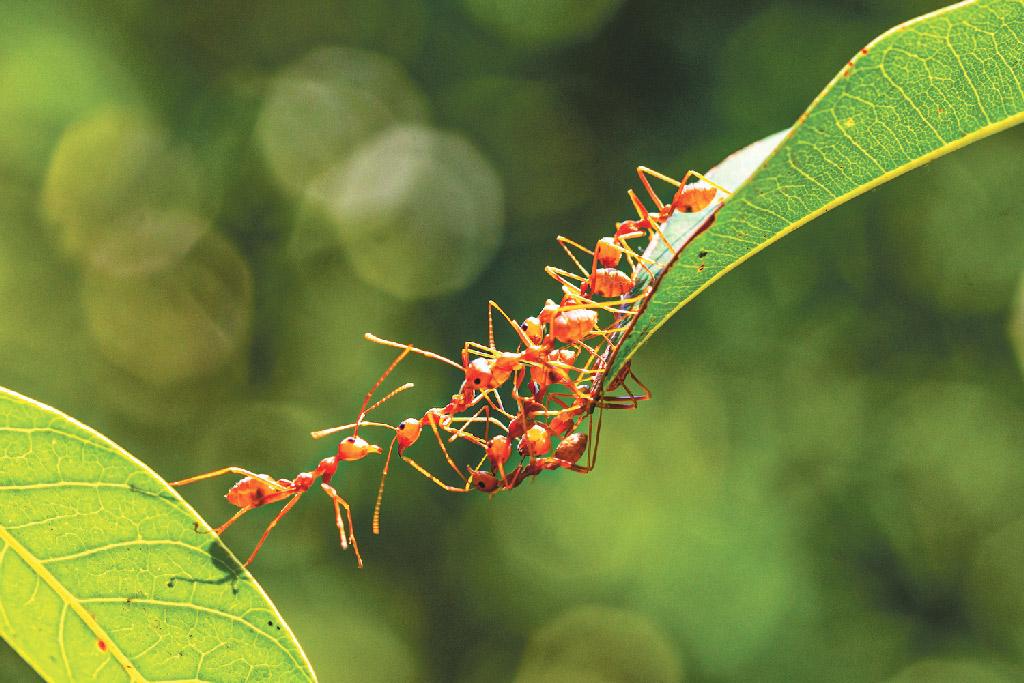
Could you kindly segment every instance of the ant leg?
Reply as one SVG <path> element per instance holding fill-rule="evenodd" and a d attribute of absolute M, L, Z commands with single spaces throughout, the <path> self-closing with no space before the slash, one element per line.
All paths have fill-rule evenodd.
<path fill-rule="evenodd" d="M 734 193 L 711 180 L 701 173 L 692 169 L 687 171 L 682 180 L 680 187 L 686 184 L 687 181 L 691 176 L 696 177 L 700 180 L 729 196 Z"/>
<path fill-rule="evenodd" d="M 473 407 L 482 401 L 484 402 L 497 412 L 506 417 L 510 418 L 514 417 L 505 410 L 501 401 L 500 396 L 496 389 L 492 388 L 480 391 L 466 407 L 468 408 Z M 473 353 L 482 357 L 494 357 L 490 352 L 494 350 L 474 342 L 466 342 L 466 349 L 467 353 Z M 522 361 L 522 365 L 539 366 L 539 363 L 530 361 Z M 491 397 L 492 393 L 494 398 Z"/>
<path fill-rule="evenodd" d="M 400 453 L 401 458 L 421 474 L 432 481 L 441 488 L 447 491 L 457 493 L 465 493 L 469 489 L 462 487 L 457 487 L 446 484 L 415 461 L 410 457 Z"/>
<path fill-rule="evenodd" d="M 391 455 L 398 438 L 396 434 L 389 447 L 383 468 L 372 519 L 372 531 L 374 535 L 379 535 L 380 525 L 380 512 L 385 484 L 389 469 Z"/>
<path fill-rule="evenodd" d="M 578 280 L 581 284 L 587 282 L 587 278 L 584 278 L 559 268 L 552 266 L 545 266 L 545 272 L 557 282 L 564 287 L 568 287 L 574 290 L 578 291 L 578 287 L 572 283 Z"/>
<path fill-rule="evenodd" d="M 449 438 L 449 442 L 453 442 L 459 438 L 464 438 L 471 441 L 477 445 L 484 445 L 479 438 L 467 431 L 467 427 L 472 423 L 483 421 L 485 425 L 485 435 L 490 422 L 493 418 L 490 415 L 490 405 L 484 404 L 471 416 L 467 418 L 453 418 L 449 423 L 458 421 L 462 423 L 460 427 L 456 430 L 448 425 L 441 427 L 447 432 L 453 435 Z M 486 412 L 485 418 L 479 418 L 480 414 Z"/>
<path fill-rule="evenodd" d="M 437 419 L 432 417 L 428 421 L 431 427 L 437 441 L 447 462 L 461 479 L 462 475 L 454 461 L 451 457 L 446 447 L 438 429 Z M 467 481 L 467 491 L 468 489 L 468 479 Z"/>
<path fill-rule="evenodd" d="M 441 488 L 451 492 L 465 492 L 468 488 L 455 487 L 446 484 L 428 470 L 413 459 L 400 451 L 399 455 L 403 460 L 421 474 L 432 481 Z M 428 421 L 434 432 L 436 438 L 448 463 L 456 473 L 464 482 L 466 481 L 450 456 L 444 444 L 437 427 L 436 419 L 430 419 Z"/>
<path fill-rule="evenodd" d="M 357 422 L 361 422 L 362 418 L 368 413 L 367 406 L 372 396 L 390 374 L 405 357 L 410 353 L 411 349 L 406 346 L 401 352 L 382 373 L 364 397 Z M 374 405 L 376 408 L 382 401 Z M 390 395 L 382 400 L 387 400 Z"/>
<path fill-rule="evenodd" d="M 651 399 L 652 393 L 648 387 L 629 369 L 628 375 L 619 380 L 611 390 L 621 388 L 629 392 L 627 395 L 611 396 L 603 396 L 594 403 L 603 409 L 616 409 L 633 410 L 638 408 L 639 402 Z M 626 378 L 632 378 L 642 388 L 642 393 L 638 395 L 633 393 L 626 385 Z"/>
<path fill-rule="evenodd" d="M 360 416 L 364 416 L 377 408 L 395 396 L 405 391 L 414 387 L 414 383 L 409 382 L 402 385 L 393 390 L 369 407 L 360 411 Z M 359 423 L 364 423 L 360 419 Z"/>
<path fill-rule="evenodd" d="M 582 265 L 573 253 L 569 247 L 572 246 L 589 255 L 594 258 L 594 252 L 589 249 L 569 238 L 559 235 L 556 240 L 580 271 L 585 277 L 590 276 L 588 272 Z"/>
<path fill-rule="evenodd" d="M 650 389 L 640 380 L 632 370 L 630 365 L 628 373 L 630 378 L 631 378 L 641 387 L 644 392 L 642 396 L 639 400 L 648 400 L 652 397 L 652 393 Z"/>
<path fill-rule="evenodd" d="M 603 396 L 595 403 L 602 408 L 632 410 L 639 408 L 639 402 L 647 400 L 651 398 L 651 390 L 639 380 L 631 370 L 620 381 L 616 383 L 612 390 L 620 388 L 628 392 L 626 395 L 610 396 Z M 631 378 L 639 384 L 644 393 L 638 395 L 633 393 L 631 389 L 626 385 L 626 378 Z"/>
<path fill-rule="evenodd" d="M 240 509 L 229 519 L 221 525 L 213 530 L 216 535 L 220 536 L 225 531 L 247 512 L 255 508 L 257 506 L 248 506 Z"/>
<path fill-rule="evenodd" d="M 621 389 L 626 392 L 625 395 L 602 397 L 600 404 L 604 407 L 615 409 L 634 410 L 638 408 L 639 402 L 638 397 L 634 395 L 632 389 L 625 383 L 630 375 L 628 374 L 622 378 L 620 385 Z"/>
<path fill-rule="evenodd" d="M 643 292 L 633 297 L 622 299 L 616 299 L 604 301 L 596 301 L 590 298 L 577 293 L 571 293 L 570 296 L 583 303 L 569 304 L 560 306 L 559 311 L 567 311 L 583 309 L 602 309 L 611 313 L 632 314 L 636 312 L 620 309 L 619 307 L 632 304 L 640 301 L 644 299 L 648 296 L 650 287 L 646 287 Z"/>
<path fill-rule="evenodd" d="M 626 192 L 638 216 L 639 222 L 642 226 L 651 221 L 652 214 L 648 211 L 643 203 L 639 198 L 634 190 L 630 189 Z"/>
<path fill-rule="evenodd" d="M 644 232 L 632 232 L 613 239 L 612 246 L 625 257 L 631 268 L 635 273 L 637 268 L 642 268 L 653 280 L 654 276 L 654 271 L 649 266 L 654 265 L 655 261 L 639 254 L 629 244 L 627 240 L 644 236 Z"/>
<path fill-rule="evenodd" d="M 410 352 L 448 364 L 462 372 L 464 371 L 463 366 L 445 357 L 435 353 L 421 349 L 411 345 L 396 342 L 377 337 L 371 333 L 365 333 L 364 338 L 369 341 L 382 345 L 402 349 L 406 349 Z"/>
<path fill-rule="evenodd" d="M 595 437 L 592 417 L 588 417 L 588 462 L 587 466 L 588 470 L 592 470 L 596 464 L 600 441 L 603 419 L 603 409 L 599 409 L 599 414 L 596 437 Z"/>
<path fill-rule="evenodd" d="M 658 219 L 649 214 L 633 190 L 629 190 L 628 194 L 641 219 L 660 238 L 670 252 L 676 252 L 667 238 L 661 230 Z"/>
<path fill-rule="evenodd" d="M 667 181 L 678 186 L 675 181 L 663 175 L 644 166 L 638 166 L 636 169 L 637 174 L 646 190 L 653 201 L 659 212 L 663 209 L 664 205 L 653 189 L 648 180 L 647 175 Z"/>
<path fill-rule="evenodd" d="M 486 399 L 487 404 L 491 406 L 496 408 L 499 412 L 508 415 L 504 408 L 500 393 L 495 388 L 493 391 L 494 402 L 489 395 Z"/>
<path fill-rule="evenodd" d="M 311 432 L 310 434 L 313 439 L 320 439 L 332 434 L 340 432 L 349 429 L 354 429 L 353 434 L 357 435 L 359 426 L 382 427 L 396 431 L 395 427 L 391 425 L 372 421 L 362 420 L 361 418 L 398 394 L 414 387 L 414 383 L 406 383 L 391 392 L 376 402 L 367 409 L 360 411 L 360 418 L 357 422 L 333 427 Z"/>
<path fill-rule="evenodd" d="M 260 480 L 268 483 L 271 487 L 280 491 L 287 490 L 285 486 L 265 475 L 260 475 L 243 468 L 232 466 L 198 475 L 174 482 L 170 482 L 170 486 L 178 487 L 193 483 L 204 479 L 213 478 L 227 474 L 235 474 L 243 477 L 247 477 Z"/>
<path fill-rule="evenodd" d="M 284 506 L 273 519 L 269 524 L 260 538 L 251 554 L 244 564 L 244 566 L 249 566 L 253 561 L 259 551 L 272 530 L 283 517 L 298 501 L 302 496 L 304 491 L 296 493 Z"/>
<path fill-rule="evenodd" d="M 521 343 L 527 347 L 531 345 L 531 341 L 522 329 L 500 306 L 496 301 L 488 300 L 488 317 L 490 325 L 492 309 L 497 311 L 508 323 L 515 332 Z M 492 337 L 491 342 L 492 349 L 494 347 L 494 342 Z"/>
<path fill-rule="evenodd" d="M 626 240 L 632 237 L 636 237 L 643 236 L 644 233 L 630 233 L 626 235 L 614 237 L 611 246 L 624 256 L 632 271 L 635 272 L 638 267 L 642 269 L 653 279 L 654 273 L 650 270 L 649 265 L 654 265 L 656 262 L 639 254 L 630 246 Z M 596 257 L 595 259 L 595 269 L 596 267 Z"/>
<path fill-rule="evenodd" d="M 562 312 L 575 310 L 596 309 L 601 309 L 614 314 L 620 311 L 616 308 L 623 303 L 631 303 L 631 301 L 616 300 L 600 301 L 595 300 L 583 295 L 580 289 L 567 283 L 563 283 L 563 293 L 565 297 L 583 303 L 560 304 L 558 308 L 558 312 Z"/>
<path fill-rule="evenodd" d="M 495 425 L 503 430 L 507 431 L 507 429 L 501 421 L 493 417 L 482 418 L 476 417 L 458 417 L 456 418 L 452 418 L 451 422 L 461 422 L 466 423 L 470 422 L 481 423 L 486 423 L 491 425 Z M 453 430 L 447 427 L 446 431 L 453 434 Z M 450 437 L 449 442 L 454 441 L 454 439 Z"/>
<path fill-rule="evenodd" d="M 685 181 L 678 181 L 662 173 L 645 166 L 637 166 L 637 172 L 643 181 L 647 175 L 665 182 L 677 187 L 685 183 Z"/>
<path fill-rule="evenodd" d="M 485 422 L 483 440 L 483 445 L 484 454 L 475 469 L 478 471 L 483 467 L 484 462 L 489 459 L 489 447 L 490 439 L 489 435 L 490 421 Z M 504 470 L 504 462 L 498 462 L 497 465 L 502 481 L 504 481 L 506 477 Z M 494 463 L 492 461 L 492 473 Z M 468 479 L 472 480 L 472 474 Z M 505 428 L 506 433 L 509 431 Z"/>
<path fill-rule="evenodd" d="M 392 430 L 396 430 L 392 425 L 364 420 L 358 423 L 352 423 L 329 428 L 317 431 L 311 432 L 312 439 L 320 439 L 332 434 L 359 426 L 370 426 L 387 428 Z"/>
<path fill-rule="evenodd" d="M 639 254 L 629 246 L 627 240 L 643 236 L 646 233 L 638 232 L 624 234 L 614 239 L 612 246 L 628 258 L 633 258 L 640 264 L 646 263 L 652 265 L 656 263 L 653 259 L 647 258 Z"/>
<path fill-rule="evenodd" d="M 475 406 L 482 401 L 491 409 L 510 419 L 514 417 L 506 411 L 500 401 L 500 396 L 495 389 L 487 389 L 479 393 L 467 407 L 467 409 Z M 492 392 L 497 401 L 491 399 Z M 441 427 L 447 431 L 452 431 L 445 427 Z"/>
<path fill-rule="evenodd" d="M 491 349 L 496 349 L 496 346 L 494 334 L 494 329 L 492 313 L 491 301 L 489 301 L 487 309 L 488 340 Z"/>
<path fill-rule="evenodd" d="M 348 520 L 351 543 L 357 560 L 357 566 L 361 569 L 363 565 L 354 530 L 350 507 L 346 500 L 341 497 L 333 487 L 325 483 L 321 483 L 321 487 L 332 500 L 335 512 L 336 524 L 339 530 L 342 549 L 346 549 L 348 545 L 345 535 L 344 526 L 342 520 L 340 507 L 344 507 Z"/>
<path fill-rule="evenodd" d="M 467 354 L 475 355 L 481 357 L 495 359 L 498 357 L 498 353 L 493 346 L 487 345 L 472 341 L 466 341 L 464 347 Z"/>

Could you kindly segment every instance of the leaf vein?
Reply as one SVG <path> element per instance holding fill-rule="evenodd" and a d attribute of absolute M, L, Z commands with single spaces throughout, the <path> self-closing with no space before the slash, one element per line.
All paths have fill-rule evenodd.
<path fill-rule="evenodd" d="M 885 167 L 881 165 L 875 157 L 869 153 L 858 143 L 854 139 L 845 129 L 839 120 L 835 110 L 830 110 L 836 127 L 846 140 L 851 144 L 876 166 L 880 171 L 885 172 Z"/>
<path fill-rule="evenodd" d="M 296 665 L 301 667 L 301 664 L 289 650 L 281 645 L 280 641 L 245 619 L 214 608 L 187 602 L 179 602 L 162 600 L 150 598 L 135 598 L 132 603 L 136 605 L 151 605 L 172 608 L 186 609 L 199 612 L 203 612 L 224 618 L 230 621 L 237 622 L 254 633 L 270 641 L 287 654 Z M 119 597 L 97 597 L 81 599 L 82 604 L 98 604 L 121 603 L 125 600 Z"/>
<path fill-rule="evenodd" d="M 965 80 L 970 87 L 975 97 L 978 107 L 985 119 L 987 124 L 991 125 L 992 121 L 981 99 L 980 95 L 963 62 L 959 52 L 953 45 L 950 36 L 947 34 L 945 39 L 959 67 L 963 74 Z"/>
<path fill-rule="evenodd" d="M 62 609 L 58 627 L 58 643 L 61 656 L 69 681 L 73 681 L 74 677 L 71 670 L 71 666 L 66 652 L 65 631 L 65 626 L 68 609 L 68 604 L 64 603 Z"/>
<path fill-rule="evenodd" d="M 884 63 L 880 65 L 880 71 L 885 79 L 890 83 L 895 90 L 910 106 L 922 121 L 935 136 L 938 140 L 941 147 L 948 143 L 947 142 L 910 96 L 906 93 L 905 89 L 892 78 L 885 67 Z M 901 142 L 900 144 L 902 150 L 909 156 Z M 894 137 L 899 141 L 899 136 L 897 136 L 893 133 Z"/>
<path fill-rule="evenodd" d="M 208 552 L 203 548 L 170 539 L 138 539 L 134 540 L 105 544 L 66 555 L 40 559 L 42 565 L 72 560 L 115 549 L 135 546 L 158 545 L 165 545 L 185 548 L 207 556 Z"/>
<path fill-rule="evenodd" d="M 108 650 L 116 659 L 132 680 L 144 680 L 134 668 L 117 644 L 106 632 L 89 612 L 83 607 L 81 602 L 40 563 L 37 558 L 19 543 L 8 531 L 5 527 L 0 526 L 0 539 L 4 540 L 27 565 L 33 569 L 36 580 L 36 591 L 40 582 L 44 582 L 63 599 L 65 606 L 70 606 L 89 629 L 107 644 Z"/>

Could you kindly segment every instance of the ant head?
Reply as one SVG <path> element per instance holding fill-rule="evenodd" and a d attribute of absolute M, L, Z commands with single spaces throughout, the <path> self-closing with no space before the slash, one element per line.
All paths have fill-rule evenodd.
<path fill-rule="evenodd" d="M 476 390 L 483 390 L 489 388 L 492 377 L 492 373 L 490 365 L 486 359 L 482 358 L 477 358 L 468 365 L 465 372 L 466 384 L 469 389 Z"/>
<path fill-rule="evenodd" d="M 360 437 L 356 436 L 349 436 L 340 442 L 338 447 L 337 460 L 352 461 L 361 459 L 371 453 L 382 453 L 381 447 L 370 444 Z"/>
<path fill-rule="evenodd" d="M 487 493 L 492 493 L 499 488 L 499 480 L 493 475 L 488 472 L 480 470 L 474 470 L 469 467 L 469 472 L 473 487 L 477 490 Z"/>
<path fill-rule="evenodd" d="M 417 441 L 420 435 L 422 427 L 421 421 L 414 418 L 410 418 L 403 421 L 397 429 L 396 433 L 400 452 L 410 446 Z"/>
<path fill-rule="evenodd" d="M 529 340 L 534 344 L 538 344 L 542 341 L 544 332 L 543 329 L 543 324 L 538 317 L 532 316 L 525 319 L 521 325 L 521 328 Z"/>

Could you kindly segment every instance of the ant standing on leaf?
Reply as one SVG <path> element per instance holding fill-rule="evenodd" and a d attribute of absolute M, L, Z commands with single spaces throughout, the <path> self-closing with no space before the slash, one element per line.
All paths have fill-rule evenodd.
<path fill-rule="evenodd" d="M 353 433 L 339 442 L 336 454 L 320 461 L 312 471 L 301 472 L 292 479 L 274 479 L 265 474 L 258 474 L 239 467 L 228 467 L 173 482 L 171 486 L 178 487 L 227 474 L 242 475 L 241 479 L 230 488 L 225 498 L 239 509 L 232 517 L 214 530 L 217 535 L 221 534 L 244 515 L 255 508 L 288 500 L 267 526 L 244 565 L 251 564 L 272 530 L 319 478 L 320 487 L 332 501 L 342 550 L 351 545 L 360 569 L 363 565 L 357 542 L 349 503 L 341 497 L 331 483 L 340 463 L 360 460 L 371 454 L 383 454 L 380 446 L 369 443 L 357 434 L 361 426 L 383 427 L 397 432 L 391 446 L 398 440 L 397 429 L 389 425 L 365 420 L 365 416 L 396 395 L 414 386 L 410 383 L 402 385 L 368 407 L 370 400 L 385 378 L 405 354 L 395 360 L 365 396 L 356 422 L 312 433 L 315 439 L 352 428 Z M 384 478 L 388 473 L 386 459 L 379 495 L 383 493 Z M 344 508 L 348 523 L 348 534 L 340 511 Z"/>

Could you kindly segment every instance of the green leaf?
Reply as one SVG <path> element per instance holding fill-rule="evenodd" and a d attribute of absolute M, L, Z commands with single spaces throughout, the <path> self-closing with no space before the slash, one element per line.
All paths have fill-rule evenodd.
<path fill-rule="evenodd" d="M 611 378 L 669 317 L 714 282 L 754 254 L 813 219 L 856 196 L 951 151 L 1019 123 L 1024 117 L 1024 0 L 968 0 L 892 28 L 859 52 L 820 94 L 785 136 L 771 136 L 732 157 L 707 175 L 735 193 L 718 206 L 697 214 L 674 214 L 663 228 L 677 253 L 675 257 L 655 241 L 647 254 L 660 265 L 653 270 L 655 289 L 623 337 L 609 371 Z M 638 287 L 647 286 L 651 278 L 639 277 Z"/>
<path fill-rule="evenodd" d="M 314 680 L 314 674 L 294 636 L 264 592 L 187 503 L 151 470 L 108 439 L 60 412 L 0 387 L 0 633 L 46 680 L 75 680 Z"/>

